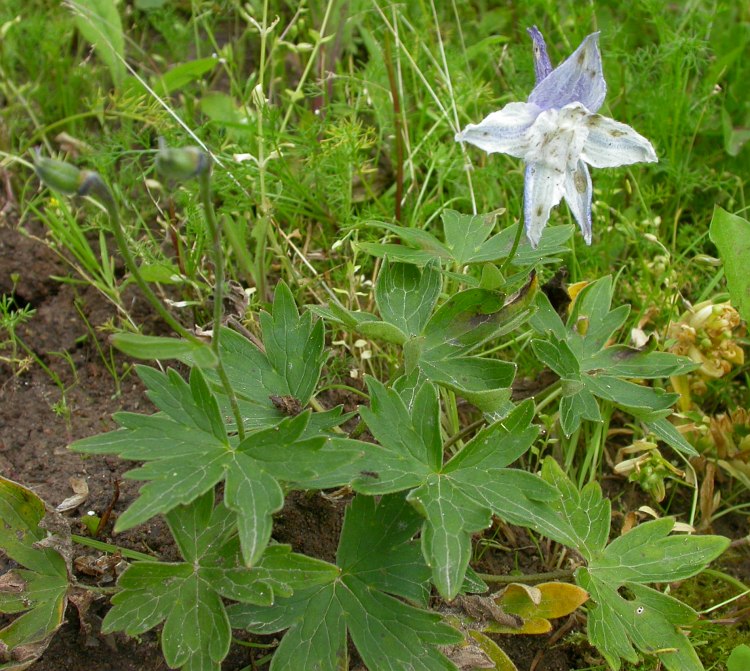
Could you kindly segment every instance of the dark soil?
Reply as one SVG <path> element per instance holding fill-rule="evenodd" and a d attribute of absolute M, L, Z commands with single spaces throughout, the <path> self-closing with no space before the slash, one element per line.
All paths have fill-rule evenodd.
<path fill-rule="evenodd" d="M 43 243 L 19 232 L 15 226 L 0 221 L 0 294 L 13 294 L 18 306 L 28 305 L 37 311 L 29 325 L 20 330 L 21 337 L 63 381 L 65 394 L 37 364 L 22 372 L 0 361 L 0 473 L 32 489 L 52 507 L 71 495 L 70 477 L 83 477 L 89 485 L 89 498 L 76 510 L 67 513 L 74 533 L 84 533 L 78 520 L 90 510 L 100 515 L 111 506 L 116 489 L 120 493 L 113 509 L 114 516 L 123 511 L 136 496 L 138 484 L 121 477 L 130 466 L 114 457 L 84 457 L 65 449 L 71 441 L 112 429 L 111 413 L 119 410 L 148 411 L 149 405 L 138 380 L 123 357 L 115 356 L 119 375 L 123 376 L 119 392 L 93 340 L 109 355 L 107 336 L 89 330 L 75 308 L 75 300 L 94 330 L 115 316 L 115 308 L 95 291 L 82 285 L 62 284 L 50 276 L 67 276 L 69 268 Z M 101 636 L 98 627 L 108 607 L 106 597 L 93 602 L 83 622 L 74 606 L 67 607 L 66 620 L 41 659 L 32 667 L 37 671 L 159 671 L 167 669 L 160 652 L 158 632 L 149 632 L 136 640 L 119 635 Z M 334 559 L 346 501 L 317 493 L 292 493 L 276 520 L 274 538 L 308 554 L 328 560 Z M 521 671 L 534 667 L 540 671 L 565 671 L 585 667 L 597 659 L 593 651 L 553 635 L 497 638 Z M 495 540 L 514 551 L 487 549 L 477 569 L 486 573 L 507 574 L 517 570 L 528 573 L 550 570 L 560 548 L 535 544 L 524 530 L 498 526 Z M 112 521 L 99 536 L 101 540 L 173 561 L 177 555 L 165 524 L 158 518 L 129 532 L 112 536 Z M 234 645 L 222 668 L 227 671 L 266 668 L 255 663 L 268 652 Z M 130 306 L 140 322 L 158 330 L 145 306 L 134 295 Z M 558 630 L 581 631 L 581 621 L 559 622 Z M 94 551 L 75 545 L 76 555 L 97 555 Z M 731 535 L 736 539 L 749 530 L 736 528 Z M 66 352 L 72 365 L 53 352 Z M 43 237 L 43 230 L 32 230 L 36 236 Z M 94 578 L 79 575 L 82 583 Z"/>

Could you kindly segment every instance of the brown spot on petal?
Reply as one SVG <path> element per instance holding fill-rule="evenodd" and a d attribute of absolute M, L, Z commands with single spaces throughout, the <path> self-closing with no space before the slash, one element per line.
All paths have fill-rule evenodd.
<path fill-rule="evenodd" d="M 583 64 L 586 60 L 586 54 L 585 50 L 578 55 L 577 59 L 577 63 L 582 66 Z"/>
<path fill-rule="evenodd" d="M 541 217 L 543 212 L 543 208 L 540 206 L 538 206 L 536 210 L 536 215 L 537 217 Z"/>
<path fill-rule="evenodd" d="M 583 172 L 579 170 L 575 171 L 573 176 L 574 180 L 574 184 L 577 191 L 582 194 L 586 192 L 587 186 L 587 181 Z"/>
<path fill-rule="evenodd" d="M 608 132 L 611 136 L 616 138 L 619 137 L 626 135 L 626 133 L 622 131 L 615 129 L 613 129 Z"/>

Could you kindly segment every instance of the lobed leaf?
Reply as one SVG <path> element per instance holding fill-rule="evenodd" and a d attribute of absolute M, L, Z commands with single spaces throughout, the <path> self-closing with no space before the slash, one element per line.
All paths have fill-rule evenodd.
<path fill-rule="evenodd" d="M 389 263 L 386 258 L 379 273 L 375 288 L 375 297 L 378 308 L 383 319 L 397 328 L 406 335 L 414 336 L 421 333 L 433 310 L 441 290 L 442 279 L 435 263 L 428 263 L 422 270 L 412 264 L 398 263 Z M 373 326 L 369 323 L 362 326 Z"/>
<path fill-rule="evenodd" d="M 279 597 L 292 596 L 295 588 L 331 582 L 340 574 L 337 568 L 321 561 L 292 553 L 287 545 L 266 548 L 251 570 L 243 566 L 243 550 L 235 534 L 235 516 L 222 504 L 214 506 L 214 492 L 208 492 L 189 505 L 176 508 L 167 515 L 168 524 L 186 561 L 180 563 L 140 562 L 131 565 L 118 579 L 119 592 L 112 598 L 113 607 L 104 618 L 102 629 L 104 633 L 121 630 L 132 636 L 141 634 L 164 622 L 161 638 L 165 660 L 170 667 L 195 670 L 218 669 L 229 649 L 232 633 L 222 596 L 238 601 L 271 606 Z"/>
<path fill-rule="evenodd" d="M 14 568 L 0 576 L 0 613 L 17 615 L 9 624 L 5 618 L 0 634 L 0 646 L 13 662 L 4 663 L 2 668 L 26 668 L 44 652 L 55 632 L 62 624 L 67 603 L 70 567 L 70 537 L 67 525 L 54 513 L 47 513 L 44 502 L 30 490 L 0 475 L 0 546 L 8 558 L 27 568 Z"/>

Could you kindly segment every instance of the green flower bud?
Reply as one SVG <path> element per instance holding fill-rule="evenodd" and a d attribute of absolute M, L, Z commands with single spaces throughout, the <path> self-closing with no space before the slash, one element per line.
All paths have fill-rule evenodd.
<path fill-rule="evenodd" d="M 185 181 L 209 171 L 210 165 L 208 155 L 198 147 L 172 148 L 167 147 L 163 138 L 159 138 L 159 149 L 156 157 L 155 166 L 158 173 L 167 178 L 179 181 Z"/>
<path fill-rule="evenodd" d="M 37 150 L 34 160 L 35 171 L 42 182 L 48 187 L 65 195 L 92 196 L 108 207 L 114 202 L 112 193 L 97 172 L 88 170 L 81 170 L 68 162 L 42 157 Z"/>
<path fill-rule="evenodd" d="M 77 195 L 86 178 L 86 173 L 82 171 L 73 165 L 63 161 L 43 157 L 37 152 L 34 161 L 34 166 L 36 174 L 45 185 L 54 190 L 66 195 Z"/>

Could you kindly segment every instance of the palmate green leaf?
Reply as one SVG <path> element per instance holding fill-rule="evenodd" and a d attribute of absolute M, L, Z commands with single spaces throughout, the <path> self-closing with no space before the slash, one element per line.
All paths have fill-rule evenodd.
<path fill-rule="evenodd" d="M 554 459 L 546 458 L 542 465 L 542 478 L 556 489 L 559 495 L 551 506 L 558 515 L 559 520 L 543 527 L 540 531 L 551 538 L 576 549 L 589 561 L 598 556 L 605 548 L 609 534 L 611 522 L 611 504 L 609 499 L 603 497 L 598 483 L 590 482 L 580 492 Z"/>
<path fill-rule="evenodd" d="M 405 383 L 390 391 L 374 379 L 367 379 L 372 407 L 360 409 L 360 414 L 381 446 L 362 445 L 364 455 L 357 463 L 362 470 L 351 482 L 355 491 L 374 495 L 408 490 L 407 499 L 424 518 L 422 533 L 422 549 L 426 563 L 431 567 L 434 584 L 445 599 L 453 599 L 463 586 L 471 550 L 471 534 L 489 526 L 493 513 L 516 523 L 533 526 L 545 503 L 555 495 L 552 488 L 536 476 L 506 467 L 526 451 L 537 435 L 537 428 L 530 426 L 534 403 L 527 402 L 519 406 L 504 419 L 483 430 L 447 463 L 443 464 L 443 450 L 436 422 L 425 418 L 437 418 L 438 402 L 433 385 L 425 381 L 417 392 Z M 389 470 L 397 471 L 398 476 L 390 476 Z"/>
<path fill-rule="evenodd" d="M 267 358 L 278 375 L 285 381 L 288 394 L 296 398 L 303 406 L 307 404 L 316 387 L 326 355 L 324 349 L 324 330 L 322 321 L 313 322 L 311 313 L 307 312 L 300 317 L 293 295 L 285 283 L 280 282 L 275 289 L 272 315 L 261 313 L 260 318 Z"/>
<path fill-rule="evenodd" d="M 260 313 L 265 352 L 241 334 L 227 328 L 221 328 L 219 334 L 219 351 L 229 382 L 237 397 L 246 430 L 254 430 L 273 426 L 283 419 L 285 415 L 274 405 L 273 398 L 292 397 L 303 407 L 308 403 L 317 385 L 326 356 L 324 349 L 324 330 L 322 320 L 313 321 L 311 310 L 300 316 L 289 288 L 282 282 L 277 286 L 274 297 L 273 314 Z M 198 361 L 190 351 L 177 358 L 191 366 L 200 366 L 213 391 L 217 396 L 224 417 L 231 417 L 232 413 L 218 374 Z M 357 321 L 343 310 L 338 315 L 342 319 Z M 235 427 L 233 418 L 226 423 L 230 429 Z"/>
<path fill-rule="evenodd" d="M 600 650 L 612 668 L 620 669 L 621 658 L 634 663 L 638 660 L 636 648 L 645 654 L 656 654 L 669 671 L 701 671 L 702 667 L 689 641 L 679 626 L 690 625 L 698 616 L 687 606 L 642 584 L 648 582 L 671 582 L 695 575 L 727 548 L 729 540 L 718 536 L 669 535 L 675 521 L 667 518 L 650 521 L 636 527 L 607 545 L 611 517 L 609 500 L 603 497 L 597 483 L 589 483 L 579 492 L 573 483 L 552 458 L 546 458 L 542 470 L 542 478 L 556 489 L 557 495 L 551 507 L 558 519 L 548 516 L 541 519 L 536 529 L 552 539 L 577 549 L 589 564 L 576 570 L 576 582 L 590 594 L 588 625 L 589 640 Z"/>
<path fill-rule="evenodd" d="M 375 288 L 375 299 L 382 318 L 408 336 L 419 335 L 431 315 L 440 293 L 442 284 L 442 278 L 435 263 L 428 263 L 423 270 L 411 264 L 399 263 L 389 263 L 386 258 L 379 273 Z"/>
<path fill-rule="evenodd" d="M 537 285 L 536 275 L 532 273 L 526 285 L 516 294 L 508 298 L 503 293 L 481 289 L 469 289 L 454 295 L 436 311 L 424 328 L 424 358 L 434 362 L 448 358 L 467 354 L 489 340 L 509 332 L 529 317 L 532 311 L 531 306 Z"/>
<path fill-rule="evenodd" d="M 583 568 L 578 570 L 576 577 L 577 582 L 590 593 L 593 603 L 588 610 L 588 632 L 590 642 L 598 648 L 613 669 L 618 670 L 621 666 L 621 658 L 633 663 L 638 661 L 636 649 L 647 655 L 655 655 L 668 671 L 703 671 L 703 667 L 687 636 L 680 627 L 689 625 L 697 621 L 697 614 L 690 608 L 673 598 L 640 584 L 626 582 L 619 586 L 627 591 L 632 598 L 624 598 L 614 585 L 594 579 L 587 570 Z"/>
<path fill-rule="evenodd" d="M 719 206 L 715 206 L 709 232 L 711 240 L 718 248 L 723 264 L 727 282 L 727 287 L 732 301 L 745 321 L 750 323 L 750 282 L 748 278 L 747 269 L 750 262 L 750 222 L 746 219 L 726 211 Z"/>
<path fill-rule="evenodd" d="M 94 454 L 118 454 L 123 458 L 146 462 L 141 467 L 126 473 L 125 477 L 145 481 L 139 496 L 117 520 L 116 530 L 125 530 L 181 505 L 185 505 L 213 489 L 217 483 L 224 481 L 227 506 L 236 513 L 239 536 L 246 565 L 253 565 L 261 555 L 270 538 L 273 514 L 284 504 L 280 481 L 293 482 L 299 487 L 336 486 L 349 482 L 351 471 L 345 468 L 360 455 L 361 451 L 356 443 L 333 444 L 323 435 L 308 437 L 311 412 L 280 420 L 274 426 L 248 434 L 241 444 L 228 436 L 215 395 L 206 383 L 200 368 L 192 368 L 189 384 L 173 371 L 165 373 L 139 367 L 138 372 L 148 389 L 149 397 L 162 412 L 152 416 L 123 413 L 114 416 L 123 429 L 75 442 L 70 449 Z"/>
<path fill-rule="evenodd" d="M 452 254 L 454 261 L 459 265 L 469 264 L 480 251 L 495 225 L 496 216 L 492 214 L 482 215 L 465 215 L 453 210 L 445 210 L 441 215 L 446 243 Z"/>
<path fill-rule="evenodd" d="M 11 653 L 15 650 L 22 654 L 14 661 L 1 666 L 8 669 L 25 668 L 43 653 L 55 632 L 63 622 L 69 586 L 70 537 L 65 524 L 46 525 L 55 531 L 54 542 L 67 553 L 65 557 L 52 547 L 34 546 L 40 542 L 44 542 L 48 535 L 48 530 L 39 526 L 47 515 L 44 502 L 30 490 L 8 479 L 0 477 L 0 547 L 7 556 L 25 568 L 15 568 L 0 576 L 0 613 L 14 614 L 18 616 L 0 630 L 0 641 Z M 65 531 L 65 535 L 59 535 L 58 530 Z"/>
<path fill-rule="evenodd" d="M 711 561 L 720 555 L 729 546 L 729 539 L 719 536 L 669 535 L 674 526 L 674 518 L 662 518 L 641 524 L 614 540 L 589 568 L 590 573 L 600 580 L 611 583 L 620 581 L 639 582 L 672 582 L 685 579 L 698 573 Z"/>
<path fill-rule="evenodd" d="M 541 292 L 536 297 L 537 310 L 529 322 L 537 332 L 545 334 L 546 339 L 532 339 L 532 348 L 539 359 L 562 378 L 563 396 L 560 402 L 560 424 L 566 436 L 572 435 L 579 427 L 582 420 L 602 421 L 596 397 L 613 403 L 647 423 L 656 423 L 670 414 L 672 406 L 679 396 L 667 393 L 660 389 L 637 384 L 623 378 L 654 378 L 683 374 L 695 368 L 696 364 L 686 358 L 662 352 L 647 352 L 620 345 L 608 346 L 608 343 L 627 318 L 629 308 L 625 306 L 611 310 L 612 282 L 610 277 L 605 277 L 584 288 L 579 294 L 565 324 L 552 307 L 548 298 Z M 677 440 L 673 434 L 660 423 L 661 433 L 668 434 L 670 445 L 683 452 L 694 453 L 683 441 Z"/>
<path fill-rule="evenodd" d="M 421 603 L 426 602 L 429 571 L 421 559 L 419 545 L 412 539 L 420 524 L 420 518 L 401 496 L 385 496 L 377 503 L 373 498 L 357 496 L 347 510 L 337 555 L 341 576 L 327 585 L 296 592 L 291 598 L 278 600 L 273 606 L 262 607 L 243 604 L 231 606 L 229 610 L 232 625 L 260 633 L 274 633 L 288 628 L 270 663 L 272 671 L 291 669 L 316 669 L 320 671 L 337 671 L 346 665 L 347 632 L 351 637 L 365 665 L 374 671 L 412 669 L 423 671 L 456 670 L 454 666 L 434 647 L 461 641 L 461 635 L 441 621 L 437 615 L 410 605 L 391 596 L 395 595 Z"/>
<path fill-rule="evenodd" d="M 477 215 L 467 215 L 448 209 L 441 214 L 446 242 L 442 243 L 432 234 L 421 229 L 403 227 L 385 222 L 369 221 L 368 226 L 385 229 L 398 237 L 405 245 L 382 243 L 359 243 L 359 247 L 367 253 L 380 257 L 387 257 L 392 260 L 421 266 L 435 260 L 445 264 L 452 263 L 460 266 L 468 264 L 500 261 L 508 257 L 512 249 L 517 230 L 515 225 L 508 226 L 499 233 L 488 238 L 495 225 L 495 214 Z M 527 266 L 557 261 L 559 256 L 568 252 L 566 243 L 574 231 L 574 226 L 559 226 L 545 229 L 539 245 L 535 250 L 524 238 L 517 250 L 513 263 L 517 267 Z"/>
<path fill-rule="evenodd" d="M 231 642 L 231 629 L 222 596 L 240 601 L 265 605 L 273 603 L 277 597 L 291 595 L 294 588 L 303 585 L 308 587 L 335 579 L 339 572 L 336 567 L 314 559 L 292 553 L 287 545 L 268 548 L 253 569 L 243 568 L 239 544 L 234 534 L 234 515 L 222 505 L 214 506 L 214 493 L 208 492 L 189 505 L 174 509 L 166 516 L 170 528 L 186 561 L 181 563 L 138 562 L 130 566 L 118 580 L 119 591 L 112 599 L 113 607 L 106 615 L 102 625 L 103 633 L 121 630 L 131 636 L 139 635 L 164 622 L 161 638 L 165 660 L 170 667 L 201 671 L 218 670 Z"/>
<path fill-rule="evenodd" d="M 511 386 L 515 376 L 516 368 L 515 364 L 501 360 L 469 356 L 471 357 L 453 357 L 434 362 L 424 358 L 419 363 L 419 368 L 428 379 L 457 393 L 484 412 L 491 413 L 503 408 L 509 401 L 512 393 Z"/>

